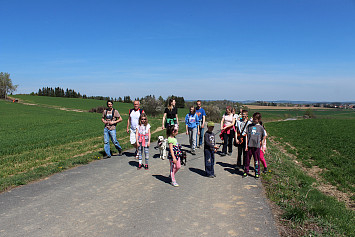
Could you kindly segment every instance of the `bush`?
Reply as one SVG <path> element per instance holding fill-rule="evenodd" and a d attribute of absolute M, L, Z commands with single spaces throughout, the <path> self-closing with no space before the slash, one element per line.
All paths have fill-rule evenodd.
<path fill-rule="evenodd" d="M 218 106 L 214 105 L 208 105 L 203 107 L 206 113 L 206 121 L 212 121 L 217 123 L 221 121 L 221 111 Z"/>
<path fill-rule="evenodd" d="M 144 109 L 145 113 L 149 116 L 155 116 L 160 115 L 163 113 L 164 109 L 164 107 L 161 101 L 160 100 L 155 98 L 155 96 L 147 96 L 141 100 L 141 107 Z"/>
<path fill-rule="evenodd" d="M 103 113 L 103 111 L 107 108 L 103 106 L 98 106 L 100 107 L 90 109 L 89 112 L 96 113 Z"/>

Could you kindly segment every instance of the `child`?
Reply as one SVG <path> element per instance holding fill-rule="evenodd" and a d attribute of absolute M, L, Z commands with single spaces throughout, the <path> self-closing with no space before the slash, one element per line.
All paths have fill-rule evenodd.
<path fill-rule="evenodd" d="M 186 129 L 186 134 L 189 135 L 189 140 L 191 149 L 191 153 L 192 155 L 196 155 L 195 151 L 196 147 L 196 142 L 197 134 L 201 134 L 199 132 L 199 120 L 194 106 L 191 106 L 190 108 L 190 112 L 186 115 L 185 119 Z"/>
<path fill-rule="evenodd" d="M 262 122 L 263 121 L 259 121 L 260 125 L 264 128 L 264 141 L 262 146 L 260 150 L 260 160 L 264 168 L 263 173 L 269 172 L 268 171 L 268 170 L 265 158 L 264 159 L 264 155 L 266 151 L 266 140 L 267 136 L 268 136 L 264 126 Z"/>
<path fill-rule="evenodd" d="M 219 147 L 215 145 L 215 135 L 213 132 L 214 127 L 214 123 L 210 121 L 207 125 L 208 130 L 206 132 L 204 136 L 204 152 L 205 166 L 206 176 L 210 178 L 212 178 L 216 177 L 214 173 L 214 165 L 215 159 L 214 154 L 218 148 Z"/>
<path fill-rule="evenodd" d="M 237 131 L 238 131 L 235 135 L 235 140 L 238 146 L 237 165 L 235 166 L 243 168 L 244 169 L 246 158 L 246 150 L 245 152 L 246 144 L 245 139 L 246 133 L 246 129 L 248 125 L 252 123 L 248 119 L 248 111 L 246 110 L 242 110 L 241 115 L 242 116 L 241 120 L 237 120 Z"/>
<path fill-rule="evenodd" d="M 246 161 L 245 167 L 244 170 L 243 178 L 250 174 L 249 173 L 249 168 L 251 156 L 253 155 L 255 164 L 254 169 L 255 167 L 255 178 L 259 179 L 260 172 L 260 168 L 259 164 L 260 160 L 260 148 L 263 144 L 265 139 L 264 132 L 264 128 L 258 123 L 261 119 L 261 114 L 257 112 L 253 114 L 253 123 L 249 125 L 248 126 L 246 130 L 246 141 L 247 147 L 246 145 L 245 151 L 247 152 Z"/>
<path fill-rule="evenodd" d="M 144 149 L 145 157 L 145 167 L 144 165 L 145 170 L 148 170 L 149 150 L 151 135 L 150 131 L 150 127 L 151 127 L 148 121 L 147 117 L 145 113 L 141 113 L 139 120 L 139 124 L 136 130 L 136 140 L 138 144 L 138 148 L 139 162 L 138 170 L 142 168 L 142 155 Z"/>
<path fill-rule="evenodd" d="M 170 171 L 171 183 L 174 187 L 178 187 L 179 186 L 175 179 L 175 175 L 177 172 L 181 167 L 180 159 L 181 153 L 181 147 L 178 143 L 175 137 L 178 133 L 178 126 L 177 124 L 174 126 L 169 126 L 167 129 L 167 135 L 168 139 L 169 151 L 168 158 L 170 162 Z"/>

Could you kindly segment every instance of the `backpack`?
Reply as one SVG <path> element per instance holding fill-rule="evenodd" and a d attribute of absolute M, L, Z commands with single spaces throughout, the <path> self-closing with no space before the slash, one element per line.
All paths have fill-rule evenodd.
<path fill-rule="evenodd" d="M 113 107 L 112 112 L 112 117 L 111 122 L 114 118 L 114 116 L 115 110 Z M 104 113 L 105 117 L 106 120 L 107 118 L 107 110 L 106 108 L 104 112 L 106 113 Z"/>
<path fill-rule="evenodd" d="M 140 108 L 139 107 L 139 111 L 140 115 L 144 112 L 144 110 Z M 129 112 L 129 116 L 133 110 L 134 112 L 134 109 L 130 109 Z"/>

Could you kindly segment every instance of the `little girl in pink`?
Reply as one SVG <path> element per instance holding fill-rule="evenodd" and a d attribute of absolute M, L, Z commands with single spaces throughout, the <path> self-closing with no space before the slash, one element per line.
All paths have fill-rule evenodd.
<path fill-rule="evenodd" d="M 168 158 L 170 162 L 170 171 L 171 183 L 174 187 L 178 187 L 179 186 L 175 179 L 175 175 L 177 172 L 181 167 L 180 159 L 181 155 L 181 147 L 178 143 L 176 138 L 175 137 L 178 133 L 178 128 L 175 124 L 175 126 L 169 126 L 167 129 L 169 152 Z"/>
<path fill-rule="evenodd" d="M 260 126 L 261 124 L 264 128 L 264 138 L 265 136 L 264 142 L 260 150 L 260 161 L 262 164 L 264 168 L 263 174 L 264 172 L 265 174 L 268 170 L 267 165 L 265 160 L 264 155 L 266 151 L 266 141 L 267 133 L 264 126 L 263 125 L 263 124 L 260 120 Z"/>

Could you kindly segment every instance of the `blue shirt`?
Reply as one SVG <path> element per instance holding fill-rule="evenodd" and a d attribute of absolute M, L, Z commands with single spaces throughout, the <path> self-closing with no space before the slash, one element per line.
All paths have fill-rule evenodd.
<path fill-rule="evenodd" d="M 196 113 L 198 116 L 199 121 L 202 121 L 203 120 L 203 116 L 206 116 L 205 110 L 202 108 L 198 109 L 196 109 Z"/>
<path fill-rule="evenodd" d="M 199 122 L 198 117 L 196 113 L 194 114 L 192 114 L 188 113 L 185 118 L 185 123 L 188 127 L 189 128 L 196 128 L 198 126 Z"/>

